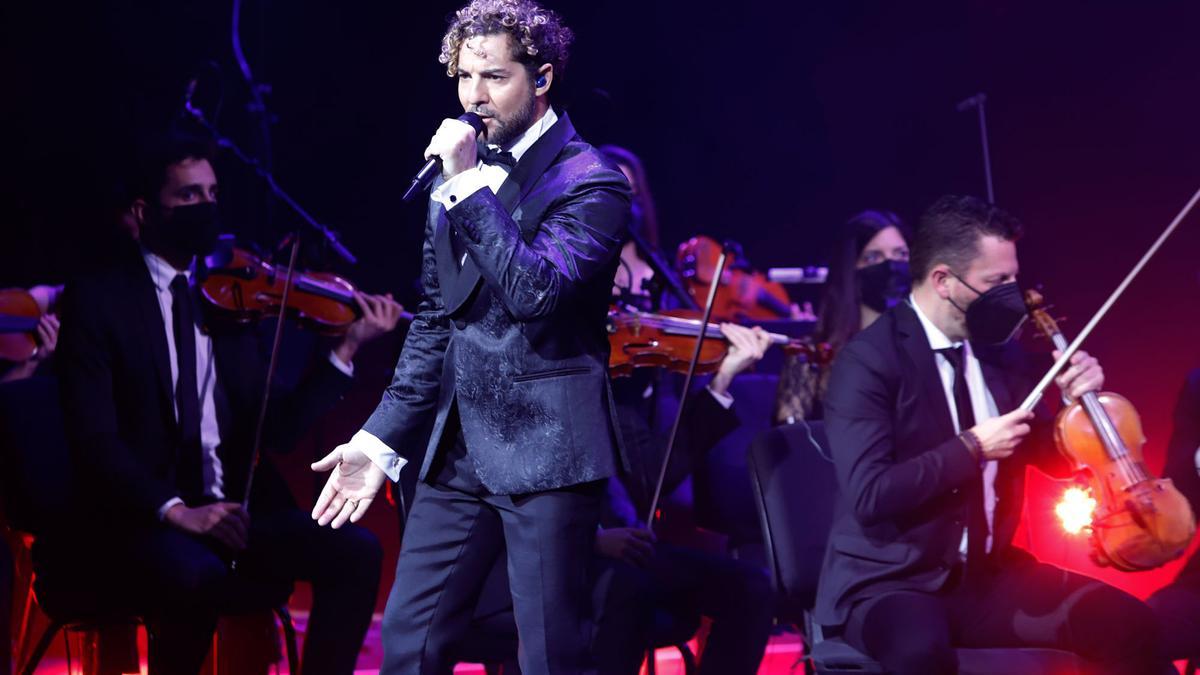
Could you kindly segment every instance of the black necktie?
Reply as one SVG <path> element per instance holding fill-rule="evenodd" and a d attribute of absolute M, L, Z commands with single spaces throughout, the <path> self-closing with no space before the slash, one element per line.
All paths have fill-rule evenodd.
<path fill-rule="evenodd" d="M 201 460 L 200 422 L 200 406 L 197 383 L 197 360 L 195 334 L 195 314 L 187 277 L 179 273 L 171 283 L 173 327 L 178 373 L 175 390 L 179 432 L 179 461 L 177 475 L 177 485 L 186 501 L 200 499 L 203 495 L 203 472 Z"/>
<path fill-rule="evenodd" d="M 517 160 L 509 151 L 503 151 L 498 148 L 479 143 L 478 146 L 478 158 L 487 164 L 503 166 L 507 166 L 510 170 L 516 166 Z"/>
<path fill-rule="evenodd" d="M 986 539 L 988 535 L 988 527 L 984 502 L 983 475 L 981 470 L 978 478 L 968 491 L 966 496 L 968 528 L 967 575 L 972 576 L 979 571 L 979 567 L 986 554 Z M 975 426 L 975 418 L 965 375 L 964 350 L 963 345 L 938 350 L 954 368 L 953 393 L 960 431 L 968 430 Z"/>

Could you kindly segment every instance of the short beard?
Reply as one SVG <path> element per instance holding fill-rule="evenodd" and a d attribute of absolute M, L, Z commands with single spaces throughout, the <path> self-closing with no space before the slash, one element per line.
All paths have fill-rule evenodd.
<path fill-rule="evenodd" d="M 496 122 L 496 128 L 487 138 L 487 144 L 505 148 L 530 128 L 534 120 L 536 98 L 531 88 L 530 95 L 524 105 L 513 113 L 510 119 L 504 121 L 498 117 L 494 118 Z"/>

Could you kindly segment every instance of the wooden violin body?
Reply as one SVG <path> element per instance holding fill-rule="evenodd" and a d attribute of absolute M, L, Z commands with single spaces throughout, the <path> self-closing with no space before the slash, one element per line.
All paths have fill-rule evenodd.
<path fill-rule="evenodd" d="M 31 358 L 37 353 L 39 345 L 35 336 L 39 320 L 43 314 L 34 296 L 22 288 L 0 289 L 0 360 L 22 362 Z"/>
<path fill-rule="evenodd" d="M 1140 418 L 1132 404 L 1122 396 L 1109 392 L 1089 392 L 1060 411 L 1055 422 L 1055 437 L 1058 447 L 1086 478 L 1097 505 L 1092 524 L 1093 559 L 1099 564 L 1127 571 L 1153 569 L 1182 555 L 1196 532 L 1195 518 L 1188 502 L 1169 479 L 1157 479 L 1145 465 L 1143 451 L 1145 439 Z M 1044 301 L 1037 291 L 1026 292 L 1026 303 L 1035 324 L 1063 351 L 1067 342 L 1043 306 Z"/>
<path fill-rule="evenodd" d="M 250 252 L 235 248 L 230 259 L 222 265 L 206 267 L 200 286 L 200 294 L 218 314 L 239 322 L 249 322 L 265 316 L 280 315 L 286 276 L 285 270 L 264 261 Z M 349 327 L 362 313 L 354 299 L 355 286 L 337 275 L 325 273 L 297 272 L 293 276 L 286 315 L 295 318 L 320 333 L 328 335 L 343 335 Z"/>
<path fill-rule="evenodd" d="M 1131 403 L 1120 395 L 1108 391 L 1085 395 L 1104 412 L 1100 425 L 1109 423 L 1119 436 L 1127 454 L 1111 453 L 1089 414 L 1087 400 L 1078 401 L 1060 411 L 1055 423 L 1055 435 L 1058 446 L 1086 475 L 1097 505 L 1092 524 L 1093 557 L 1097 563 L 1128 571 L 1153 569 L 1182 555 L 1195 533 L 1195 519 L 1188 502 L 1170 480 L 1153 477 L 1145 465 L 1143 456 L 1144 436 L 1140 418 Z"/>
<path fill-rule="evenodd" d="M 764 274 L 750 269 L 745 261 L 735 259 L 727 268 L 722 277 L 713 309 L 713 316 L 740 322 L 759 320 L 771 320 L 788 318 L 791 314 L 791 300 L 782 284 L 768 280 Z M 681 244 L 677 253 L 677 266 L 684 279 L 685 287 L 698 306 L 703 306 L 723 246 L 707 236 L 696 236 Z"/>
<path fill-rule="evenodd" d="M 608 330 L 610 346 L 609 372 L 614 377 L 630 375 L 636 367 L 660 367 L 679 372 L 686 372 L 701 330 L 702 313 L 695 310 L 671 310 L 655 314 L 636 311 L 622 311 L 614 309 L 608 315 Z M 718 324 L 709 323 L 705 330 L 696 372 L 708 373 L 716 371 L 728 352 L 728 346 Z M 786 353 L 798 355 L 805 359 L 824 364 L 832 360 L 834 354 L 828 344 L 814 345 L 779 334 L 771 333 L 770 337 L 773 344 L 781 345 Z"/>

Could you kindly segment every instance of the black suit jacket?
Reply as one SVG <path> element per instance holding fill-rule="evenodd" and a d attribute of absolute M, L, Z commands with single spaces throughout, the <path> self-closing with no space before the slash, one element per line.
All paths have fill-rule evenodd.
<path fill-rule="evenodd" d="M 112 267 L 69 282 L 62 299 L 62 324 L 57 355 L 64 415 L 81 506 L 90 514 L 115 514 L 140 520 L 156 519 L 159 507 L 179 494 L 176 487 L 179 432 L 175 417 L 166 331 L 149 270 L 137 249 L 130 247 Z M 240 501 L 247 476 L 253 434 L 265 381 L 265 364 L 254 327 L 225 326 L 212 332 L 216 377 L 215 397 L 221 444 L 217 451 L 222 461 L 225 496 L 231 501 Z M 313 420 L 345 393 L 352 380 L 323 358 L 291 393 L 274 396 L 264 436 L 266 447 L 282 447 L 293 440 L 305 421 Z M 274 488 L 273 499 L 290 499 L 265 460 L 256 476 L 255 491 Z"/>
<path fill-rule="evenodd" d="M 824 625 L 841 625 L 853 604 L 880 593 L 904 590 L 932 592 L 941 590 L 958 558 L 969 498 L 977 498 L 981 467 L 954 431 L 947 400 L 928 339 L 912 307 L 902 302 L 852 339 L 835 360 L 825 403 L 825 422 L 842 496 L 838 505 L 818 587 L 815 618 Z M 991 561 L 1000 562 L 1011 552 L 1011 540 L 1020 519 L 1026 465 L 1034 463 L 1056 475 L 1071 470 L 1052 442 L 1050 425 L 1044 415 L 1035 421 L 1033 434 L 998 466 Z M 999 349 L 975 348 L 989 390 L 1001 414 L 1015 409 L 1032 388 L 1033 378 L 1020 349 L 1014 345 Z"/>
<path fill-rule="evenodd" d="M 448 211 L 431 200 L 423 248 L 422 281 L 425 296 L 410 328 L 392 382 L 364 429 L 401 453 L 425 443 L 428 417 L 435 416 L 420 475 L 426 477 L 452 406 L 457 405 L 466 444 L 481 482 L 494 494 L 518 494 L 556 488 L 609 477 L 614 471 L 618 443 L 613 424 L 612 398 L 607 375 L 608 348 L 606 318 L 610 289 L 630 211 L 630 189 L 621 171 L 578 137 L 566 114 L 529 148 L 497 194 L 482 188 Z M 452 250 L 452 228 L 466 250 L 468 260 L 460 270 Z"/>

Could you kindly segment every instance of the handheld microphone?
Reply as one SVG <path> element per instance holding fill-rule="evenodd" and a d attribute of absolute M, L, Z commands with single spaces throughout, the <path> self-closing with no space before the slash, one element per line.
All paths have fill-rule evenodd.
<path fill-rule="evenodd" d="M 419 193 L 428 188 L 437 174 L 441 172 L 442 164 L 441 158 L 437 156 L 431 156 L 425 163 L 413 179 L 411 184 L 402 197 L 402 201 L 409 201 Z M 476 135 L 482 132 L 484 128 L 483 120 L 478 114 L 471 112 L 466 112 L 456 118 L 460 121 L 470 125 L 475 131 Z"/>

